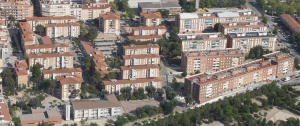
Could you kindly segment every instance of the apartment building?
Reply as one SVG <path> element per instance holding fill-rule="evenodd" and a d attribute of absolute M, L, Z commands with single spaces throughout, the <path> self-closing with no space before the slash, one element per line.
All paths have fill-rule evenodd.
<path fill-rule="evenodd" d="M 201 32 L 204 30 L 208 29 L 212 29 L 216 23 L 236 22 L 243 22 L 258 21 L 258 17 L 254 12 L 250 11 L 244 11 L 242 12 L 213 12 L 193 13 L 180 13 L 175 16 L 175 26 L 177 26 L 179 31 L 179 33 L 190 32 Z"/>
<path fill-rule="evenodd" d="M 15 72 L 14 70 L 16 81 L 16 82 L 18 85 L 19 86 L 26 85 L 27 87 L 28 83 L 28 73 L 26 67 L 15 67 Z"/>
<path fill-rule="evenodd" d="M 26 45 L 30 45 L 37 44 L 35 36 L 33 33 L 33 30 L 32 32 L 31 27 L 29 23 L 27 22 L 19 22 L 19 32 L 21 36 L 21 43 L 23 48 Z"/>
<path fill-rule="evenodd" d="M 123 60 L 123 65 L 126 66 L 140 65 L 153 64 L 160 64 L 160 55 L 158 54 L 144 54 L 142 55 L 124 55 L 122 56 Z"/>
<path fill-rule="evenodd" d="M 207 50 L 226 49 L 227 47 L 227 39 L 222 33 L 218 32 L 214 33 L 194 33 L 178 34 L 178 37 L 179 41 L 182 45 L 182 51 L 194 51 Z"/>
<path fill-rule="evenodd" d="M 277 36 L 271 33 L 263 32 L 238 32 L 236 33 L 228 33 L 227 36 L 228 40 L 227 45 L 228 48 L 235 48 L 241 50 L 245 53 L 247 53 L 251 50 L 250 49 L 258 45 L 264 46 L 262 47 L 265 49 L 267 49 L 271 51 L 275 51 L 277 49 L 275 49 L 277 38 Z"/>
<path fill-rule="evenodd" d="M 44 6 L 42 8 L 42 16 L 61 16 L 72 15 L 70 14 L 71 10 L 70 8 L 70 4 L 69 2 L 61 3 L 54 3 L 54 1 L 44 1 L 49 3 L 44 4 Z M 40 0 L 42 1 L 44 0 Z"/>
<path fill-rule="evenodd" d="M 54 53 L 65 52 L 69 52 L 69 44 L 67 43 L 64 43 L 60 44 L 51 44 L 41 45 L 37 44 L 31 45 L 26 45 L 24 46 L 25 50 L 26 53 L 29 54 L 44 53 Z"/>
<path fill-rule="evenodd" d="M 118 44 L 117 46 L 119 39 L 119 38 L 117 34 L 113 33 L 107 33 L 103 34 L 98 34 L 98 36 L 94 39 L 95 47 L 96 50 L 100 50 L 104 56 L 109 57 L 113 55 L 117 55 L 115 54 L 119 52 Z"/>
<path fill-rule="evenodd" d="M 78 99 L 81 99 L 81 95 L 80 97 L 81 91 L 81 77 L 78 77 L 78 75 L 73 75 L 75 76 L 69 75 L 65 75 L 61 76 L 56 76 L 55 78 L 58 82 L 60 86 L 61 101 L 62 100 Z"/>
<path fill-rule="evenodd" d="M 1 99 L 0 104 L 0 109 L 1 113 L 0 114 L 2 118 L 0 122 L 1 125 L 6 126 L 13 126 L 14 124 L 14 122 L 13 122 L 9 112 L 9 108 L 7 104 Z M 2 89 L 1 92 L 2 94 Z M 2 85 L 1 86 L 2 88 Z"/>
<path fill-rule="evenodd" d="M 60 23 L 58 24 L 46 24 L 45 26 L 45 30 L 46 36 L 47 36 L 51 37 L 49 38 L 62 36 L 65 37 L 69 37 L 67 36 L 74 37 L 78 37 L 80 34 L 80 24 L 78 23 Z"/>
<path fill-rule="evenodd" d="M 91 54 L 93 58 L 92 61 L 93 59 L 93 64 L 92 64 L 96 71 L 98 71 L 101 75 L 101 77 L 105 77 L 106 74 L 107 76 L 109 72 L 108 72 L 107 68 L 108 66 L 105 61 L 105 57 L 101 51 L 99 50 L 94 50 L 90 52 L 92 53 Z"/>
<path fill-rule="evenodd" d="M 159 12 L 141 12 L 140 15 L 140 26 L 158 26 L 160 25 L 162 20 L 161 13 Z"/>
<path fill-rule="evenodd" d="M 263 23 L 253 22 L 231 22 L 227 23 L 220 23 L 219 25 L 219 29 L 217 30 L 225 35 L 227 35 L 227 33 L 238 32 L 267 32 L 267 25 L 266 27 Z"/>
<path fill-rule="evenodd" d="M 58 110 L 58 108 L 56 107 L 52 108 L 31 108 L 31 114 L 23 114 L 19 115 L 21 125 L 24 126 L 39 126 L 42 122 L 47 123 L 52 123 L 56 125 L 62 125 L 62 116 Z"/>
<path fill-rule="evenodd" d="M 153 44 L 141 45 L 137 45 L 131 44 L 133 45 L 124 45 L 123 48 L 123 55 L 145 55 L 149 54 L 147 55 L 154 54 L 159 54 L 159 48 L 160 48 L 158 44 Z"/>
<path fill-rule="evenodd" d="M 116 13 L 107 13 L 103 14 L 99 14 L 99 27 L 101 32 L 106 33 L 114 33 L 118 35 L 120 34 L 120 14 Z"/>
<path fill-rule="evenodd" d="M 181 57 L 181 66 L 187 73 L 188 74 L 193 74 L 198 71 L 198 72 L 202 73 L 207 72 L 207 73 L 216 72 L 220 70 L 226 69 L 230 67 L 234 67 L 244 63 L 245 59 L 245 55 L 240 51 L 236 49 L 227 49 L 225 50 L 214 50 L 194 51 L 186 51 L 182 52 Z"/>
<path fill-rule="evenodd" d="M 24 60 L 15 60 L 15 66 L 19 68 L 24 67 L 24 68 L 28 68 L 28 66 L 26 60 L 22 59 Z"/>
<path fill-rule="evenodd" d="M 170 15 L 174 15 L 178 13 L 182 13 L 181 12 L 182 7 L 177 3 L 179 2 L 139 2 L 138 5 L 138 10 L 141 12 L 155 12 L 159 10 L 159 9 L 164 10 L 169 10 L 170 14 Z"/>
<path fill-rule="evenodd" d="M 104 99 L 100 99 L 94 100 L 91 99 L 87 100 L 77 100 L 71 101 L 71 105 L 72 105 L 71 110 L 73 117 L 74 121 L 79 121 L 82 119 L 93 120 L 110 117 L 116 117 L 121 115 L 122 113 L 121 109 L 121 105 L 114 94 L 109 94 L 104 96 Z"/>
<path fill-rule="evenodd" d="M 26 20 L 29 24 L 32 29 L 32 31 L 36 31 L 35 29 L 37 25 L 41 25 L 45 26 L 47 24 L 53 24 L 70 23 L 76 23 L 77 20 L 75 16 L 49 16 L 45 17 L 27 17 L 25 18 Z"/>
<path fill-rule="evenodd" d="M 165 26 L 140 26 L 138 27 L 132 27 L 132 30 L 131 35 L 133 36 L 137 36 L 141 35 L 139 36 L 150 35 L 164 35 L 166 32 L 167 31 Z"/>
<path fill-rule="evenodd" d="M 136 89 L 140 88 L 140 87 L 144 89 L 148 86 L 152 86 L 156 88 L 162 88 L 162 86 L 161 81 L 162 81 L 160 77 L 149 77 L 149 78 L 131 79 L 118 80 L 114 79 L 109 80 L 105 81 L 103 81 L 104 87 L 105 85 L 105 91 L 106 89 L 109 93 L 110 94 L 115 94 L 119 95 L 121 94 L 120 89 L 126 87 L 130 87 L 132 88 L 132 92 Z"/>
<path fill-rule="evenodd" d="M 238 89 L 239 88 L 246 88 L 264 80 L 273 80 L 277 77 L 278 65 L 274 61 L 270 60 L 266 60 L 262 59 L 256 60 L 251 62 L 240 65 L 233 68 L 229 68 L 221 71 L 209 74 L 210 73 L 203 73 L 192 76 L 185 78 L 184 93 L 186 95 L 190 94 L 194 98 L 197 103 L 203 103 L 220 96 L 222 96 L 223 93 Z M 269 55 L 275 55 L 282 52 L 276 52 Z M 280 59 L 282 58 L 291 59 L 286 57 L 285 57 L 278 58 Z"/>
<path fill-rule="evenodd" d="M 156 64 L 147 64 L 145 65 L 129 66 L 121 66 L 121 75 L 122 79 L 131 79 L 142 78 L 155 77 L 159 77 L 159 66 Z"/>
<path fill-rule="evenodd" d="M 132 41 L 142 41 L 140 42 L 147 41 L 152 41 L 156 42 L 164 37 L 161 35 L 137 35 L 135 36 L 127 36 L 127 40 Z"/>
<path fill-rule="evenodd" d="M 32 54 L 28 54 L 28 63 L 29 67 L 33 66 L 34 64 L 39 63 L 44 66 L 44 69 L 53 68 L 72 68 L 73 66 L 73 53 L 71 52 L 63 52 L 59 53 L 42 53 Z"/>
<path fill-rule="evenodd" d="M 67 69 L 52 69 L 48 70 L 46 69 L 42 70 L 42 72 L 43 76 L 42 74 L 43 79 L 55 79 L 57 75 L 58 76 L 75 76 L 81 79 L 82 77 L 82 69 L 80 68 L 69 68 Z"/>
<path fill-rule="evenodd" d="M 263 59 L 267 61 L 271 61 L 272 63 L 277 65 L 276 77 L 279 78 L 280 78 L 288 76 L 293 75 L 294 67 L 294 62 L 295 58 L 290 55 L 280 52 L 275 52 L 273 53 L 264 55 L 263 58 Z"/>
<path fill-rule="evenodd" d="M 24 17 L 32 17 L 34 16 L 33 11 L 33 6 L 30 0 L 3 0 L 0 4 L 1 11 L 0 9 L 1 18 L 5 18 L 7 20 L 10 15 L 12 15 L 14 16 L 16 20 L 21 20 L 26 18 Z"/>
<path fill-rule="evenodd" d="M 100 4 L 90 3 L 88 5 L 84 4 L 81 4 L 82 9 L 81 14 L 81 20 L 87 20 L 94 19 L 99 17 L 99 15 L 105 14 L 110 12 L 110 5 L 108 3 L 104 4 Z M 119 24 L 121 23 L 117 23 L 115 24 Z M 117 32 L 117 29 L 116 30 Z"/>
<path fill-rule="evenodd" d="M 293 17 L 288 14 L 282 14 L 281 16 L 280 14 L 280 18 L 279 16 L 281 22 L 286 26 L 289 30 L 290 31 L 295 35 L 298 36 L 298 35 L 300 31 L 300 25 Z"/>

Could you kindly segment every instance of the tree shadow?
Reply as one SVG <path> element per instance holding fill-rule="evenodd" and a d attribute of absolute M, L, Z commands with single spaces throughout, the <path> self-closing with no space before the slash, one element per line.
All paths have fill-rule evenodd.
<path fill-rule="evenodd" d="M 115 121 L 111 119 L 107 119 L 106 122 L 109 123 L 113 124 L 114 122 Z"/>

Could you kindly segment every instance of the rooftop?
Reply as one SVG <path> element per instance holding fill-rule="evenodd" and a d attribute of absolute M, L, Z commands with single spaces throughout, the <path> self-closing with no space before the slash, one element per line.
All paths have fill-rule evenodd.
<path fill-rule="evenodd" d="M 20 29 L 21 29 L 23 34 L 33 34 L 33 32 L 29 23 L 27 22 L 19 22 Z"/>
<path fill-rule="evenodd" d="M 51 44 L 53 44 L 52 41 L 49 36 L 43 36 L 45 37 L 41 37 L 41 40 L 44 45 Z"/>
<path fill-rule="evenodd" d="M 159 12 L 141 12 L 140 15 L 146 18 L 162 18 L 161 15 L 161 13 Z"/>
<path fill-rule="evenodd" d="M 87 52 L 87 55 L 90 55 L 92 53 L 90 52 L 94 50 L 94 49 L 91 42 L 89 42 L 88 38 L 84 37 L 86 36 L 80 36 L 82 37 L 78 37 L 78 38 L 86 52 Z"/>
<path fill-rule="evenodd" d="M 108 4 L 99 4 L 101 5 L 97 4 L 99 5 L 93 5 L 95 4 L 91 5 L 81 4 L 82 9 L 103 9 L 110 8 L 110 5 Z"/>
<path fill-rule="evenodd" d="M 21 60 L 15 60 L 16 67 L 23 67 L 27 68 L 28 67 L 27 63 L 25 59 Z"/>
<path fill-rule="evenodd" d="M 108 66 L 104 60 L 104 59 L 93 58 L 93 61 L 97 67 L 107 67 Z"/>
<path fill-rule="evenodd" d="M 78 23 L 55 23 L 51 24 L 45 24 L 45 27 L 60 27 L 73 26 L 80 26 L 80 24 Z"/>
<path fill-rule="evenodd" d="M 213 50 L 197 51 L 186 51 L 182 52 L 184 56 L 185 55 L 189 57 L 194 57 L 203 56 L 207 57 L 211 56 L 215 57 L 213 56 L 218 56 L 222 55 L 227 56 L 240 56 L 244 55 L 241 50 L 233 49 L 228 49 L 224 50 Z"/>
<path fill-rule="evenodd" d="M 124 84 L 130 84 L 139 83 L 150 82 L 155 81 L 153 82 L 158 82 L 162 81 L 160 77 L 151 77 L 147 78 L 142 78 L 134 79 L 136 78 L 132 79 L 128 79 L 118 80 L 114 79 L 108 80 L 104 80 L 103 83 L 105 85 L 109 85 Z"/>
<path fill-rule="evenodd" d="M 234 33 L 228 33 L 228 35 L 229 35 L 233 38 L 244 38 L 259 37 L 276 37 L 274 34 L 265 32 L 238 32 Z"/>
<path fill-rule="evenodd" d="M 91 53 L 93 57 L 94 58 L 100 59 L 98 58 L 102 59 L 105 59 L 105 57 L 102 53 L 101 50 L 94 50 L 92 51 L 91 52 Z"/>
<path fill-rule="evenodd" d="M 61 116 L 59 112 L 56 110 L 58 108 L 51 108 L 49 109 L 45 109 L 45 112 L 41 113 L 31 114 L 23 114 L 19 115 L 20 120 L 21 122 L 24 121 L 36 120 L 40 120 L 40 121 L 48 118 L 52 116 Z"/>
<path fill-rule="evenodd" d="M 9 113 L 9 109 L 7 105 L 8 104 L 3 103 L 0 103 L 0 113 L 1 117 L 2 115 L 4 116 L 0 118 L 2 120 L 8 121 L 12 121 L 12 119 Z"/>
<path fill-rule="evenodd" d="M 163 38 L 163 36 L 161 35 L 136 35 L 134 36 L 128 36 L 126 37 L 130 40 L 146 39 L 159 38 Z"/>
<path fill-rule="evenodd" d="M 182 34 L 178 34 L 178 37 L 182 40 L 200 40 L 215 39 L 224 39 L 228 40 L 227 39 L 221 32 L 217 32 L 213 33 L 190 33 Z"/>
<path fill-rule="evenodd" d="M 108 74 L 109 74 L 108 70 L 104 67 L 95 67 L 95 70 L 99 72 L 101 75 L 101 77 L 103 77 Z"/>
<path fill-rule="evenodd" d="M 129 45 L 123 45 L 123 48 L 126 49 L 134 49 L 147 48 L 159 48 L 159 45 L 157 44 L 152 44 L 140 45 L 136 45 L 133 44 Z"/>
<path fill-rule="evenodd" d="M 33 41 L 34 39 L 33 34 L 21 34 L 22 39 L 25 41 Z"/>
<path fill-rule="evenodd" d="M 41 45 L 37 44 L 31 45 L 26 45 L 23 47 L 27 50 L 28 49 L 36 49 L 49 48 L 64 47 L 69 47 L 69 44 L 67 43 L 61 43 L 59 44 L 47 44 Z"/>
<path fill-rule="evenodd" d="M 54 57 L 69 56 L 73 56 L 73 53 L 71 52 L 65 52 L 61 53 L 42 53 L 32 54 L 28 54 L 28 58 L 41 58 L 50 57 Z"/>
<path fill-rule="evenodd" d="M 144 9 L 147 8 L 156 8 L 160 9 L 163 8 L 161 9 L 176 8 L 181 8 L 181 7 L 178 3 L 174 2 L 140 2 L 139 1 L 138 6 Z"/>
<path fill-rule="evenodd" d="M 72 101 L 72 104 L 75 110 L 82 110 L 93 109 L 104 108 L 108 108 L 121 107 L 120 103 L 119 102 L 114 94 L 109 94 L 104 96 L 107 98 L 104 100 L 78 100 Z"/>
<path fill-rule="evenodd" d="M 148 64 L 146 65 L 141 65 L 127 66 L 120 66 L 121 68 L 121 70 L 125 70 L 140 69 L 145 69 L 154 68 L 158 68 L 160 67 L 156 64 Z"/>
<path fill-rule="evenodd" d="M 283 14 L 279 16 L 284 19 L 286 23 L 287 22 L 289 26 L 290 24 L 290 27 L 296 31 L 298 34 L 300 31 L 300 25 L 293 17 L 288 14 Z"/>
<path fill-rule="evenodd" d="M 46 20 L 62 20 L 71 19 L 75 19 L 76 21 L 76 16 L 50 16 L 46 17 L 26 17 L 26 19 L 25 17 L 26 21 L 31 21 Z"/>
<path fill-rule="evenodd" d="M 120 14 L 118 13 L 108 13 L 104 14 L 100 14 L 98 15 L 104 19 L 120 19 Z"/>
<path fill-rule="evenodd" d="M 56 76 L 55 79 L 61 83 L 59 84 L 79 84 L 77 83 L 81 84 L 81 78 L 80 78 L 76 76 Z M 80 74 L 79 76 L 81 76 Z"/>
<path fill-rule="evenodd" d="M 158 54 L 148 54 L 150 55 L 145 54 L 143 55 L 124 55 L 122 56 L 124 60 L 125 59 L 134 59 L 132 58 L 138 59 L 151 58 L 160 58 L 160 55 Z"/>
<path fill-rule="evenodd" d="M 263 56 L 264 58 L 279 62 L 279 61 L 283 61 L 287 59 L 291 59 L 294 58 L 294 57 L 288 54 L 278 51 L 264 55 Z"/>
<path fill-rule="evenodd" d="M 197 19 L 198 18 L 198 14 L 196 13 L 180 13 L 176 15 L 179 15 L 179 18 L 182 19 Z"/>
<path fill-rule="evenodd" d="M 68 69 L 56 69 L 46 70 L 42 70 L 43 75 L 44 74 L 48 74 L 61 73 L 67 73 L 78 72 L 82 72 L 82 69 L 80 68 L 70 68 Z"/>
<path fill-rule="evenodd" d="M 268 27 L 263 24 L 264 23 L 253 22 L 232 22 L 228 23 L 219 23 L 224 27 Z"/>
<path fill-rule="evenodd" d="M 138 30 L 151 30 L 162 29 L 166 29 L 166 27 L 162 25 L 163 26 L 146 26 L 132 27 L 132 29 L 133 31 Z"/>
<path fill-rule="evenodd" d="M 15 67 L 15 71 L 18 76 L 23 75 L 28 75 L 27 69 L 24 67 Z"/>
<path fill-rule="evenodd" d="M 247 11 L 245 9 L 233 8 L 209 8 L 205 10 L 208 12 L 227 12 L 225 11 L 232 12 L 238 12 Z"/>

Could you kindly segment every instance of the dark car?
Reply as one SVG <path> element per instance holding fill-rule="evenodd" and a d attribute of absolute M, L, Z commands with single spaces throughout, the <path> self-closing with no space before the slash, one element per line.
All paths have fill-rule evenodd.
<path fill-rule="evenodd" d="M 81 51 L 75 51 L 75 53 L 81 53 Z"/>

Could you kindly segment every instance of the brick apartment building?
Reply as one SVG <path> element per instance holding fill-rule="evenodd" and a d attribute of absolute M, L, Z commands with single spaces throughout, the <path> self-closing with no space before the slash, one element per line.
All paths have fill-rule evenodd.
<path fill-rule="evenodd" d="M 157 44 L 153 44 L 141 45 L 137 45 L 131 44 L 133 45 L 124 45 L 123 48 L 123 55 L 140 55 L 155 54 L 159 54 L 159 45 Z"/>
<path fill-rule="evenodd" d="M 170 15 L 174 15 L 178 13 L 182 13 L 181 12 L 182 7 L 177 3 L 179 2 L 142 2 L 138 3 L 138 8 L 140 12 L 155 12 L 159 10 L 159 9 L 164 10 L 169 10 L 170 14 Z"/>
<path fill-rule="evenodd" d="M 41 122 L 48 123 L 52 123 L 56 125 L 61 125 L 62 123 L 62 115 L 56 110 L 59 109 L 55 107 L 55 108 L 46 109 L 44 108 L 31 108 L 31 114 L 23 114 L 19 115 L 21 125 L 24 126 L 39 126 Z"/>
<path fill-rule="evenodd" d="M 193 32 L 201 32 L 204 30 L 208 29 L 212 29 L 216 23 L 236 22 L 243 22 L 258 21 L 258 17 L 255 13 L 251 11 L 235 12 L 231 12 L 225 11 L 227 12 L 213 12 L 193 13 L 180 13 L 175 16 L 175 26 L 177 26 L 179 31 L 179 33 L 188 32 L 192 33 Z"/>
<path fill-rule="evenodd" d="M 228 44 L 227 47 L 230 48 L 235 48 L 241 50 L 245 53 L 247 53 L 251 50 L 250 49 L 258 45 L 264 46 L 262 47 L 265 49 L 267 49 L 271 51 L 275 51 L 277 49 L 275 49 L 277 38 L 277 36 L 271 33 L 263 32 L 238 32 L 236 33 L 228 33 L 227 36 L 228 39 L 227 44 Z"/>
<path fill-rule="evenodd" d="M 201 73 L 207 72 L 210 73 L 219 71 L 230 67 L 234 67 L 244 63 L 245 59 L 245 55 L 240 51 L 235 49 L 228 49 L 226 50 L 214 50 L 194 51 L 188 51 L 182 52 L 181 57 L 181 67 L 189 74 L 194 74 L 197 70 Z"/>
<path fill-rule="evenodd" d="M 289 30 L 290 31 L 296 36 L 298 36 L 298 35 L 300 31 L 300 25 L 293 17 L 288 14 L 282 14 L 281 16 L 280 14 L 280 18 L 279 16 L 281 22 L 286 26 Z"/>
<path fill-rule="evenodd" d="M 194 33 L 178 34 L 178 37 L 179 41 L 182 45 L 182 51 L 196 51 L 202 50 L 221 49 L 226 49 L 227 47 L 227 39 L 222 33 L 218 32 L 214 33 Z"/>
<path fill-rule="evenodd" d="M 58 23 L 56 24 L 67 23 L 76 23 L 76 21 L 77 21 L 75 16 L 50 16 L 46 17 L 27 17 L 25 18 L 26 20 L 30 25 L 33 31 L 35 31 L 35 29 L 37 25 L 41 25 L 45 26 L 47 24 L 53 24 Z"/>
<path fill-rule="evenodd" d="M 165 26 L 141 26 L 137 27 L 132 27 L 132 30 L 131 35 L 134 36 L 141 35 L 139 36 L 150 35 L 164 35 L 166 32 L 167 31 Z"/>
<path fill-rule="evenodd" d="M 7 20 L 10 15 L 12 15 L 14 16 L 16 20 L 21 20 L 26 18 L 24 17 L 32 17 L 34 16 L 33 11 L 33 6 L 30 0 L 3 0 L 0 5 L 1 9 L 0 14 L 1 14 L 1 18 L 5 18 Z"/>
<path fill-rule="evenodd" d="M 81 20 L 88 20 L 98 18 L 99 14 L 102 15 L 100 14 L 105 14 L 110 12 L 110 5 L 108 3 L 104 4 L 99 4 L 101 5 L 93 3 L 89 3 L 88 5 L 84 4 L 81 5 L 82 9 L 81 16 Z M 118 24 L 120 24 L 119 22 Z"/>
<path fill-rule="evenodd" d="M 267 32 L 267 25 L 266 27 L 263 23 L 253 22 L 230 22 L 228 23 L 221 23 L 220 22 L 218 31 L 224 33 L 222 34 L 227 35 L 227 33 L 236 32 Z"/>
<path fill-rule="evenodd" d="M 72 68 L 73 66 L 73 53 L 71 52 L 64 52 L 62 53 L 42 53 L 32 54 L 28 54 L 28 63 L 29 67 L 33 66 L 34 64 L 39 63 L 44 66 L 44 69 L 48 69 L 49 67 L 53 69 L 58 68 Z"/>
<path fill-rule="evenodd" d="M 161 13 L 159 12 L 141 12 L 140 15 L 140 26 L 158 26 L 160 25 L 162 20 Z"/>
<path fill-rule="evenodd" d="M 158 54 L 144 54 L 142 55 L 124 55 L 122 56 L 123 60 L 123 65 L 126 66 L 139 65 L 154 64 L 160 64 L 160 55 Z"/>
<path fill-rule="evenodd" d="M 252 85 L 254 85 L 258 82 L 265 80 L 273 80 L 277 77 L 278 78 L 283 75 L 288 75 L 293 74 L 294 59 L 292 56 L 279 52 L 275 52 L 268 55 L 263 55 L 264 58 L 240 65 L 233 68 L 229 68 L 213 73 L 203 73 L 192 76 L 185 78 L 184 91 L 184 95 L 190 95 L 194 98 L 197 103 L 203 103 L 220 96 L 224 93 L 227 92 Z M 286 66 L 282 67 L 281 64 L 286 64 Z M 279 72 L 279 77 L 278 75 Z"/>
<path fill-rule="evenodd" d="M 16 82 L 19 86 L 26 85 L 27 87 L 28 83 L 28 73 L 26 68 L 24 67 L 15 67 L 15 71 L 14 71 L 16 78 Z"/>
<path fill-rule="evenodd" d="M 151 85 L 157 88 L 162 88 L 161 79 L 160 77 L 149 77 L 149 78 L 131 79 L 118 80 L 114 79 L 106 81 L 103 81 L 104 87 L 105 85 L 105 91 L 106 89 L 109 93 L 110 94 L 121 94 L 120 89 L 126 87 L 131 87 L 133 92 L 135 88 L 136 89 L 140 88 L 146 89 L 144 88 Z"/>
<path fill-rule="evenodd" d="M 28 68 L 28 66 L 26 60 L 15 60 L 15 66 L 18 67 L 23 67 Z"/>
<path fill-rule="evenodd" d="M 52 53 L 65 52 L 69 52 L 69 44 L 65 43 L 60 43 L 62 44 L 48 44 L 44 45 L 46 44 L 41 45 L 37 44 L 33 45 L 26 45 L 24 46 L 25 50 L 26 53 L 29 54 L 44 53 Z"/>
<path fill-rule="evenodd" d="M 107 13 L 105 14 L 99 14 L 99 25 L 100 31 L 102 31 L 104 33 L 114 33 L 118 35 L 120 34 L 120 14 L 116 13 Z"/>
<path fill-rule="evenodd" d="M 90 52 L 92 53 L 91 54 L 93 58 L 92 61 L 93 59 L 93 64 L 92 64 L 96 71 L 98 71 L 101 75 L 101 77 L 103 77 L 109 73 L 107 69 L 108 67 L 108 66 L 105 61 L 105 57 L 101 51 L 99 50 L 94 50 Z"/>
<path fill-rule="evenodd" d="M 54 24 L 46 24 L 45 26 L 45 30 L 46 36 L 49 36 L 50 38 L 55 37 L 61 37 L 59 36 L 68 37 L 78 37 L 80 34 L 80 24 L 78 23 L 56 23 Z"/>
<path fill-rule="evenodd" d="M 82 77 L 82 72 L 81 68 L 70 68 L 66 69 L 55 69 L 47 70 L 43 70 L 42 69 L 43 79 L 55 79 L 57 75 L 58 76 L 76 76 L 81 79 Z"/>
<path fill-rule="evenodd" d="M 159 77 L 159 66 L 156 64 L 149 64 L 145 65 L 129 66 L 121 66 L 121 75 L 122 79 L 142 78 L 155 77 Z"/>
<path fill-rule="evenodd" d="M 81 98 L 80 94 L 81 92 L 81 76 L 79 75 L 64 75 L 62 76 L 56 76 L 55 78 L 58 82 L 60 86 L 61 101 L 62 100 L 70 100 L 70 98 L 74 99 L 78 99 L 77 100 Z"/>
<path fill-rule="evenodd" d="M 19 32 L 21 36 L 21 42 L 23 49 L 25 45 L 30 45 L 37 44 L 35 40 L 35 35 L 34 35 L 30 25 L 28 22 L 19 22 Z"/>

